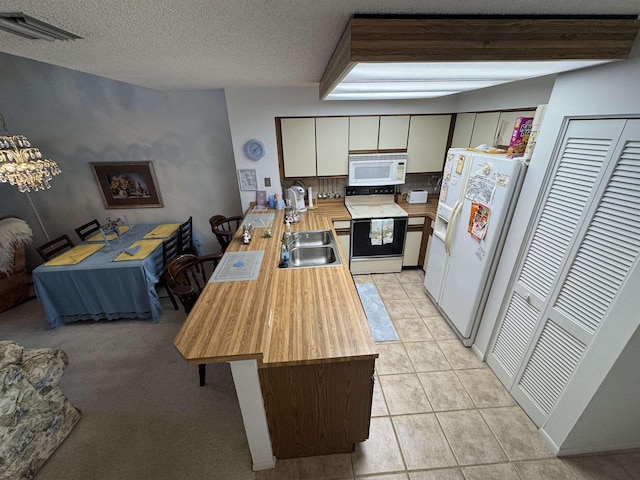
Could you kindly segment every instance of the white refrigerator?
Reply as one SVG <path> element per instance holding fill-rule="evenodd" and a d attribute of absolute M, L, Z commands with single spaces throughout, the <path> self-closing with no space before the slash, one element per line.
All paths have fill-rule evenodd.
<path fill-rule="evenodd" d="M 523 158 L 509 158 L 505 155 L 476 153 L 467 149 L 449 149 L 446 160 L 433 234 L 430 245 L 424 285 L 428 294 L 465 345 L 470 346 L 474 341 L 522 183 L 526 169 Z"/>

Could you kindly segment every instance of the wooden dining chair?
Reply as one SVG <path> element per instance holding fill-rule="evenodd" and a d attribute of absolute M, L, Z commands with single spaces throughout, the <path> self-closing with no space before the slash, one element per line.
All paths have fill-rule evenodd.
<path fill-rule="evenodd" d="M 215 215 L 210 218 L 209 221 L 212 231 L 215 235 L 221 247 L 223 253 L 225 252 L 232 239 L 242 222 L 243 216 L 226 217 L 222 215 Z"/>
<path fill-rule="evenodd" d="M 178 227 L 170 236 L 163 240 L 162 247 L 162 269 L 164 270 L 171 260 L 175 259 L 179 255 L 180 239 L 180 230 Z M 165 278 L 161 275 L 159 282 L 155 285 L 164 287 L 173 305 L 175 310 L 179 309 L 178 305 L 172 291 L 167 287 Z"/>
<path fill-rule="evenodd" d="M 36 250 L 45 261 L 49 261 L 49 260 L 66 251 L 74 247 L 74 244 L 71 240 L 68 235 L 65 234 L 53 239 L 38 247 L 36 247 Z"/>
<path fill-rule="evenodd" d="M 75 229 L 75 231 L 80 239 L 80 241 L 83 241 L 90 236 L 96 232 L 100 231 L 100 224 L 97 219 L 94 219 L 89 222 Z"/>
<path fill-rule="evenodd" d="M 180 239 L 179 246 L 179 253 L 184 254 L 188 253 L 193 254 L 195 253 L 193 243 L 193 230 L 192 217 L 190 216 L 188 220 L 180 225 L 179 234 Z"/>
<path fill-rule="evenodd" d="M 183 254 L 170 261 L 164 269 L 164 274 L 167 290 L 172 292 L 174 296 L 178 299 L 183 307 L 186 314 L 189 314 L 207 283 L 209 277 L 213 272 L 222 258 L 222 254 L 215 254 L 198 257 L 191 254 Z M 205 386 L 206 364 L 199 364 L 199 376 L 200 386 Z"/>

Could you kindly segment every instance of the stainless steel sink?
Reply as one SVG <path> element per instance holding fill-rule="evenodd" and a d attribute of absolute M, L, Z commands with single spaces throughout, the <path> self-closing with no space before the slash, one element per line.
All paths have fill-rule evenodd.
<path fill-rule="evenodd" d="M 290 257 L 289 266 L 299 267 L 304 266 L 322 266 L 334 264 L 339 260 L 339 256 L 336 253 L 333 247 L 327 246 L 316 246 L 311 247 L 297 247 L 290 250 Z"/>
<path fill-rule="evenodd" d="M 295 247 L 318 246 L 330 245 L 334 243 L 332 232 L 329 230 L 321 230 L 317 231 L 309 231 L 293 232 L 288 244 L 293 248 Z"/>
<path fill-rule="evenodd" d="M 304 231 L 294 232 L 286 242 L 289 248 L 290 258 L 288 264 L 289 268 L 308 267 L 315 267 L 341 265 L 341 260 L 332 230 L 318 230 L 316 231 Z"/>

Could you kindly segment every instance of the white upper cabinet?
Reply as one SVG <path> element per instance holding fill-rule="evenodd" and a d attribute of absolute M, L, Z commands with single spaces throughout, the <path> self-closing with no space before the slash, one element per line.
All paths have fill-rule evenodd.
<path fill-rule="evenodd" d="M 410 121 L 407 152 L 408 160 L 407 173 L 441 172 L 442 170 L 447 148 L 447 143 L 451 121 L 451 115 L 417 115 L 411 117 Z"/>
<path fill-rule="evenodd" d="M 454 131 L 451 144 L 451 148 L 461 148 L 474 147 L 484 144 L 492 146 L 508 146 L 517 117 L 534 117 L 535 110 L 524 110 L 522 111 L 496 112 L 474 113 L 465 113 L 457 115 Z"/>
<path fill-rule="evenodd" d="M 469 146 L 473 148 L 483 144 L 495 146 L 496 137 L 496 133 L 500 112 L 487 112 L 485 113 L 477 113 L 475 116 L 475 120 L 472 134 L 470 144 Z"/>
<path fill-rule="evenodd" d="M 508 146 L 510 142 L 516 118 L 521 117 L 534 117 L 535 111 L 531 110 L 529 111 L 500 112 L 497 127 L 497 142 L 495 146 Z"/>
<path fill-rule="evenodd" d="M 361 117 L 350 117 L 349 128 L 349 150 L 377 150 L 378 146 L 378 139 L 380 120 L 380 116 L 363 116 Z"/>
<path fill-rule="evenodd" d="M 465 113 L 461 114 L 457 114 L 455 122 L 454 132 L 452 137 L 451 148 L 467 148 L 471 146 L 471 140 L 473 132 L 476 114 L 474 113 Z"/>
<path fill-rule="evenodd" d="M 317 176 L 327 176 L 348 175 L 349 134 L 349 117 L 318 117 L 315 124 L 316 136 Z"/>
<path fill-rule="evenodd" d="M 380 117 L 378 145 L 378 150 L 390 150 L 394 149 L 403 150 L 407 149 L 410 118 L 407 114 L 400 116 L 382 116 Z"/>
<path fill-rule="evenodd" d="M 316 175 L 316 143 L 315 118 L 281 118 L 281 125 L 282 145 L 285 177 L 303 177 Z"/>

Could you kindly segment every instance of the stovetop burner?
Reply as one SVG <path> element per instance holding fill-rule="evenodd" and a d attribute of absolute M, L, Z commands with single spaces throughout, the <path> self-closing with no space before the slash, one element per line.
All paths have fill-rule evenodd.
<path fill-rule="evenodd" d="M 351 186 L 346 188 L 345 205 L 353 219 L 382 218 L 407 217 L 408 213 L 395 203 L 394 197 L 395 191 L 395 186 L 385 186 L 355 187 Z"/>

